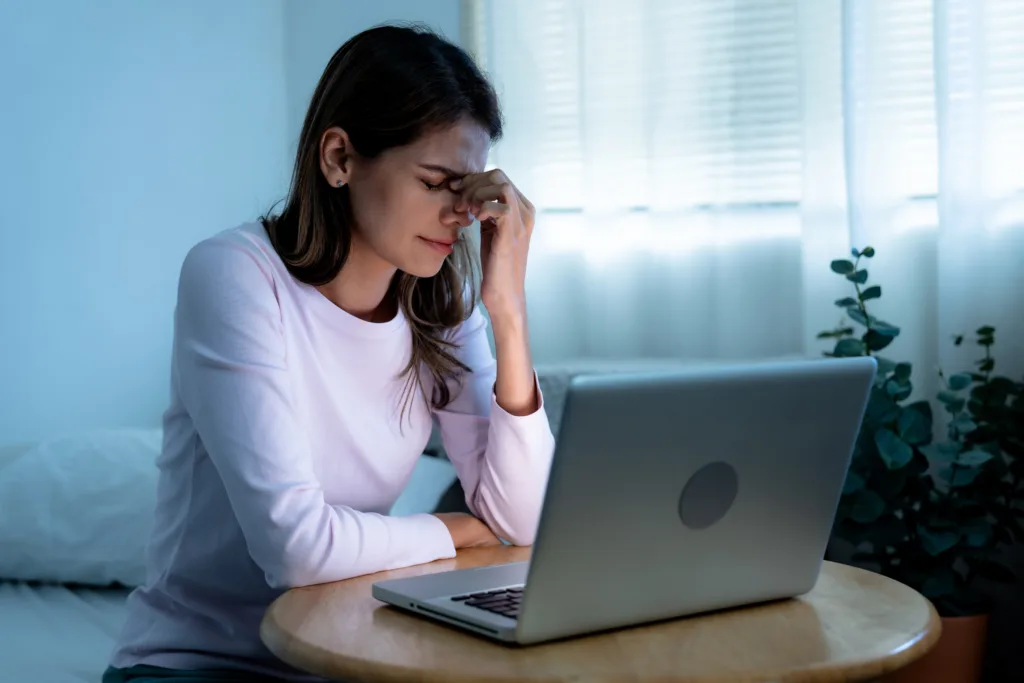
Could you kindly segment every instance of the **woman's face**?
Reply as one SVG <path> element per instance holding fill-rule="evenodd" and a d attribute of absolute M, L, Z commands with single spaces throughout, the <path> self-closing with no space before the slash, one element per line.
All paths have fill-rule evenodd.
<path fill-rule="evenodd" d="M 473 218 L 465 212 L 458 213 L 452 208 L 459 195 L 447 186 L 450 181 L 470 173 L 478 173 L 484 170 L 490 140 L 486 131 L 476 122 L 464 121 L 449 128 L 428 133 L 407 146 L 389 149 L 372 161 L 353 155 L 350 161 L 347 177 L 355 223 L 353 234 L 353 254 L 364 245 L 378 257 L 398 270 L 420 277 L 431 277 L 437 274 L 463 228 L 471 225 Z"/>

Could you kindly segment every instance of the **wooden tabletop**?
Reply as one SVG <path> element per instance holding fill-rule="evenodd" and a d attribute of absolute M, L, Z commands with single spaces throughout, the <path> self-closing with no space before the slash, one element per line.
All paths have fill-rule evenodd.
<path fill-rule="evenodd" d="M 941 626 L 933 606 L 914 590 L 880 575 L 827 561 L 813 591 L 795 599 L 525 647 L 511 646 L 397 610 L 371 597 L 371 584 L 376 581 L 529 559 L 531 548 L 500 546 L 459 551 L 457 558 L 286 592 L 269 607 L 261 627 L 261 638 L 275 655 L 294 666 L 325 677 L 370 683 L 422 682 L 453 683 L 589 681 L 646 681 L 704 683 L 775 681 L 827 682 L 868 680 L 901 667 L 925 653 L 939 637 Z"/>

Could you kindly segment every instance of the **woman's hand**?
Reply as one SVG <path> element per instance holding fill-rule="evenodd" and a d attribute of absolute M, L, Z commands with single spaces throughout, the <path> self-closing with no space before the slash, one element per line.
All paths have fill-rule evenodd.
<path fill-rule="evenodd" d="M 482 268 L 481 299 L 495 325 L 501 325 L 508 321 L 518 321 L 525 318 L 525 276 L 530 239 L 534 225 L 534 207 L 501 170 L 497 169 L 485 173 L 471 174 L 450 183 L 452 189 L 459 192 L 460 196 L 454 207 L 457 212 L 467 211 L 479 221 L 481 228 L 481 262 Z"/>
<path fill-rule="evenodd" d="M 502 543 L 484 522 L 472 515 L 459 512 L 454 513 L 432 513 L 445 524 L 449 531 L 456 549 L 471 547 L 502 545 Z"/>
<path fill-rule="evenodd" d="M 450 183 L 450 187 L 461 194 L 454 206 L 456 212 L 468 211 L 481 222 L 481 262 L 482 268 L 481 299 L 489 315 L 494 338 L 497 373 L 494 389 L 496 401 L 501 408 L 512 415 L 524 416 L 534 413 L 540 406 L 528 338 L 525 285 L 528 250 L 534 224 L 534 207 L 515 187 L 503 172 L 497 169 L 486 173 L 468 175 Z"/>

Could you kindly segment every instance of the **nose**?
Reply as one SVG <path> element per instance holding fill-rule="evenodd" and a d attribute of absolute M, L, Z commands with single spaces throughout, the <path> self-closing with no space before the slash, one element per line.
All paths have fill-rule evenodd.
<path fill-rule="evenodd" d="M 469 214 L 468 209 L 463 212 L 455 211 L 454 204 L 458 197 L 452 197 L 452 202 L 447 203 L 442 213 L 442 221 L 445 225 L 463 228 L 470 226 L 474 220 L 473 216 Z"/>

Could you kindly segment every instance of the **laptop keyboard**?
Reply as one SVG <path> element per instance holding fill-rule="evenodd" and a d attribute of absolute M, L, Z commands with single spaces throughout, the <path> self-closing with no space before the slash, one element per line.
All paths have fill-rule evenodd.
<path fill-rule="evenodd" d="M 522 598 L 523 586 L 515 586 L 506 588 L 461 595 L 453 596 L 451 600 L 459 602 L 482 609 L 514 619 L 518 617 Z"/>

